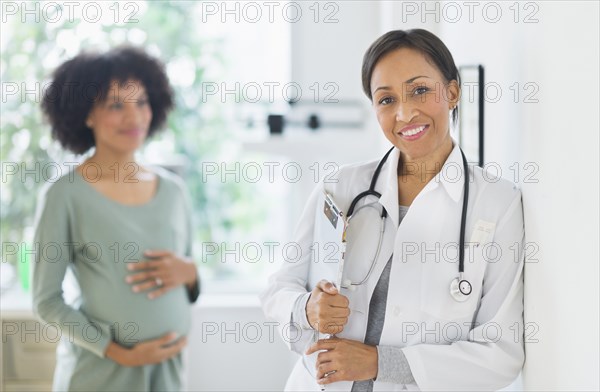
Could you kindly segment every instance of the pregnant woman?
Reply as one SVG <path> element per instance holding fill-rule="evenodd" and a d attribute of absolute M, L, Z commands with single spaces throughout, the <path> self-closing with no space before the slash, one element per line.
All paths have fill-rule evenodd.
<path fill-rule="evenodd" d="M 102 54 L 81 54 L 61 65 L 54 73 L 51 87 L 44 96 L 42 107 L 51 125 L 53 137 L 66 149 L 78 154 L 94 149 L 88 159 L 45 189 L 36 216 L 35 243 L 39 250 L 36 254 L 33 279 L 33 308 L 41 319 L 60 328 L 62 338 L 57 350 L 57 362 L 53 390 L 128 391 L 181 390 L 181 354 L 190 325 L 190 305 L 199 296 L 199 277 L 191 257 L 192 241 L 190 200 L 182 180 L 166 170 L 144 167 L 136 162 L 135 153 L 164 123 L 173 103 L 173 96 L 163 65 L 140 49 L 121 47 Z M 76 294 L 67 300 L 63 294 L 64 281 Z"/>

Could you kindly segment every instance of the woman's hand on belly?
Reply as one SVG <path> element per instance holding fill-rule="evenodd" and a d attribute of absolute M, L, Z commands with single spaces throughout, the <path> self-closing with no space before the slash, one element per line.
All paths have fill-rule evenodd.
<path fill-rule="evenodd" d="M 306 354 L 309 355 L 318 351 L 324 351 L 319 353 L 316 362 L 317 378 L 317 382 L 322 385 L 340 381 L 357 381 L 374 379 L 377 375 L 378 369 L 378 355 L 377 348 L 357 341 L 347 339 L 335 338 L 323 339 L 318 341 L 309 348 Z"/>
<path fill-rule="evenodd" d="M 122 366 L 133 367 L 160 363 L 178 354 L 187 344 L 187 340 L 185 336 L 176 340 L 176 333 L 170 333 L 160 338 L 146 341 L 137 344 L 131 348 L 126 348 L 114 342 L 110 343 L 106 351 L 105 356 Z"/>
<path fill-rule="evenodd" d="M 127 282 L 133 285 L 132 290 L 135 292 L 153 291 L 147 294 L 148 298 L 152 299 L 160 296 L 172 289 L 181 285 L 185 285 L 189 288 L 195 284 L 197 279 L 197 272 L 196 267 L 192 262 L 187 260 L 168 251 L 157 250 L 144 252 L 145 255 L 153 260 L 147 261 L 142 261 L 128 265 L 128 270 L 137 272 L 125 278 Z"/>

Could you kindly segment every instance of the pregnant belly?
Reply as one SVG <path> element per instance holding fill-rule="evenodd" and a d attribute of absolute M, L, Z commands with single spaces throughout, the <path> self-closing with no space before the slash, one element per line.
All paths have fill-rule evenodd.
<path fill-rule="evenodd" d="M 107 290 L 104 295 L 95 295 L 91 298 L 82 293 L 84 298 L 82 310 L 92 318 L 110 325 L 113 340 L 123 346 L 130 347 L 140 342 L 161 337 L 170 332 L 174 332 L 179 336 L 187 335 L 190 328 L 191 309 L 185 288 L 181 286 L 171 290 L 158 298 L 152 299 L 147 298 L 147 292 L 141 293 L 133 293 L 127 285 L 124 290 L 113 286 L 113 290 Z"/>

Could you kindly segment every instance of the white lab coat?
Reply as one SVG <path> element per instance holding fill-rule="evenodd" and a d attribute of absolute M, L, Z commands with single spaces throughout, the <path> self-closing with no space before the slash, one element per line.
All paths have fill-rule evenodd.
<path fill-rule="evenodd" d="M 379 202 L 388 212 L 382 248 L 370 279 L 355 291 L 341 290 L 350 300 L 351 314 L 343 332 L 337 336 L 364 342 L 367 324 L 369 302 L 375 286 L 389 258 L 393 255 L 385 319 L 380 344 L 401 347 L 409 363 L 416 384 L 404 385 L 375 381 L 374 391 L 415 390 L 496 390 L 508 385 L 516 378 L 524 362 L 523 327 L 523 258 L 524 231 L 521 192 L 513 183 L 483 172 L 480 167 L 472 167 L 466 226 L 465 275 L 474 289 L 466 302 L 457 302 L 450 294 L 450 282 L 458 276 L 458 246 L 463 195 L 463 165 L 460 151 L 454 142 L 454 148 L 440 171 L 417 196 L 399 226 L 397 166 L 400 152 L 395 148 L 383 167 L 375 189 L 382 194 Z M 302 354 L 320 336 L 310 329 L 303 311 L 293 317 L 294 309 L 302 309 L 311 290 L 321 278 L 331 276 L 332 265 L 313 262 L 311 248 L 313 241 L 314 220 L 318 195 L 326 189 L 343 211 L 347 210 L 353 198 L 368 187 L 379 159 L 371 162 L 340 167 L 336 183 L 320 183 L 312 193 L 296 231 L 295 240 L 303 250 L 299 261 L 285 264 L 271 279 L 261 298 L 266 317 L 277 321 L 283 338 L 291 349 L 302 356 L 289 377 L 285 390 L 320 391 L 315 379 L 315 354 L 308 357 Z M 345 275 L 355 280 L 364 277 L 374 256 L 380 221 L 375 219 L 359 221 L 360 211 L 349 228 Z M 327 391 L 349 391 L 353 382 L 341 382 L 327 385 Z M 359 205 L 376 201 L 376 197 L 366 197 Z"/>

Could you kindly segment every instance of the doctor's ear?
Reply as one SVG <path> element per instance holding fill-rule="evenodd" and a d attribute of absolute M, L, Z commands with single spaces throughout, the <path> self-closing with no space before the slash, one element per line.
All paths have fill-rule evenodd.
<path fill-rule="evenodd" d="M 457 106 L 460 99 L 461 90 L 456 80 L 451 80 L 446 86 L 445 98 L 448 102 L 449 110 L 453 110 Z"/>

